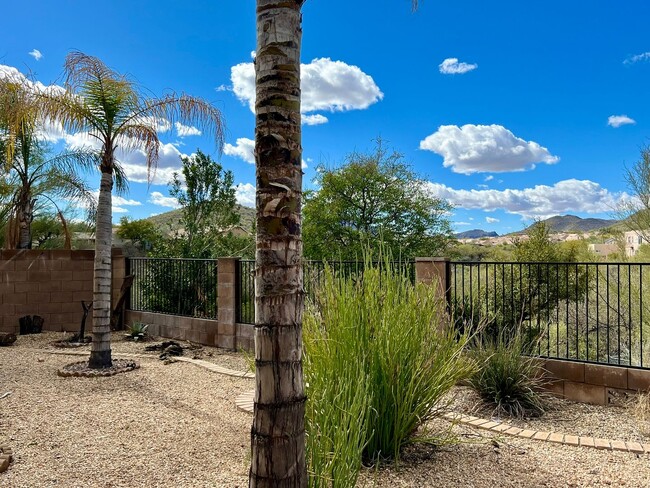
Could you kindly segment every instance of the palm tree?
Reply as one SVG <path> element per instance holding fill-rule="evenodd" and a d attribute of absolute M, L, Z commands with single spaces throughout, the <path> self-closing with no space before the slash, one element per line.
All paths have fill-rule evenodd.
<path fill-rule="evenodd" d="M 68 132 L 86 132 L 101 144 L 99 167 L 101 174 L 96 216 L 93 309 L 93 336 L 89 367 L 96 369 L 112 367 L 110 343 L 111 266 L 111 240 L 113 174 L 118 164 L 117 155 L 118 149 L 125 153 L 140 148 L 144 149 L 148 168 L 154 168 L 158 160 L 159 140 L 156 127 L 156 121 L 167 120 L 172 124 L 176 121 L 200 127 L 214 138 L 220 149 L 223 141 L 223 121 L 220 111 L 205 100 L 184 94 L 170 93 L 159 98 L 149 98 L 135 82 L 109 68 L 98 58 L 74 51 L 67 56 L 64 68 L 65 92 L 52 89 L 44 91 L 39 97 L 42 116 L 61 123 Z"/>
<path fill-rule="evenodd" d="M 0 143 L 0 157 L 4 159 L 2 166 L 3 170 L 3 207 L 0 211 L 0 222 L 4 222 L 7 229 L 8 238 L 5 243 L 5 248 L 30 249 L 32 244 L 31 224 L 36 213 L 48 207 L 54 207 L 65 230 L 67 224 L 55 200 L 82 200 L 91 211 L 93 203 L 92 196 L 78 170 L 92 170 L 96 164 L 96 152 L 82 149 L 63 153 L 51 159 L 46 159 L 44 147 L 37 137 L 37 133 L 43 122 L 38 117 L 37 95 L 25 84 L 9 78 L 2 78 L 0 82 L 0 132 L 2 136 Z"/>
<path fill-rule="evenodd" d="M 252 454 L 249 487 L 307 487 L 304 428 L 305 399 L 302 369 L 302 333 L 303 295 L 301 221 L 302 171 L 300 96 L 301 7 L 306 0 L 257 0 L 256 18 L 257 46 L 255 63 L 256 79 L 256 125 L 255 134 L 257 235 L 256 250 L 255 309 L 256 313 L 255 338 L 256 383 L 251 441 Z M 417 8 L 418 0 L 412 0 L 413 9 Z"/>

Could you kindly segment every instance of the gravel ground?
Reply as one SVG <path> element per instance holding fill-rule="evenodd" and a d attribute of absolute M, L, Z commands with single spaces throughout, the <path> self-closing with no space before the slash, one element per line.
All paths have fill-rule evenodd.
<path fill-rule="evenodd" d="M 7 472 L 0 474 L 0 486 L 10 488 L 71 487 L 75 488 L 140 487 L 246 487 L 249 458 L 250 415 L 236 411 L 234 397 L 253 387 L 253 380 L 223 376 L 180 362 L 165 365 L 154 357 L 140 360 L 141 369 L 107 378 L 59 378 L 55 370 L 80 358 L 27 350 L 48 347 L 47 342 L 60 338 L 60 334 L 44 334 L 40 336 L 20 336 L 15 346 L 0 349 L 0 395 L 6 391 L 14 392 L 0 401 L 0 443 L 7 443 L 14 449 L 15 460 Z M 461 441 L 436 450 L 420 444 L 407 450 L 399 466 L 385 466 L 362 471 L 358 487 L 477 487 L 650 486 L 650 456 L 562 446 L 498 435 L 455 425 L 451 432 Z M 575 431 L 589 428 L 586 418 L 600 424 L 591 429 L 617 429 L 620 439 L 621 427 L 629 424 L 623 408 L 606 409 L 566 403 L 564 414 L 530 421 L 534 428 L 599 435 L 615 430 Z M 203 358 L 232 369 L 243 369 L 247 363 L 242 356 L 206 348 Z M 115 340 L 113 351 L 142 353 L 143 345 Z M 460 387 L 457 404 L 471 409 L 473 398 Z M 450 424 L 440 419 L 429 426 L 438 431 L 448 429 Z M 570 415 L 573 423 L 563 422 Z"/>

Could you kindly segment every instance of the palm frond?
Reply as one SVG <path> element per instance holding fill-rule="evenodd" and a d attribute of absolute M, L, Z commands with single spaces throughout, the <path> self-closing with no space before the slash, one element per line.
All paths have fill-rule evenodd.
<path fill-rule="evenodd" d="M 191 96 L 183 93 L 179 94 L 172 92 L 160 98 L 147 98 L 143 99 L 136 110 L 126 118 L 118 129 L 118 131 L 134 123 L 141 124 L 143 120 L 165 119 L 172 125 L 176 122 L 198 127 L 213 138 L 220 152 L 224 141 L 225 123 L 220 110 L 210 103 L 198 97 Z"/>
<path fill-rule="evenodd" d="M 120 195 L 124 195 L 128 193 L 129 188 L 129 184 L 127 176 L 123 167 L 118 161 L 115 161 L 113 167 L 113 173 L 114 185 L 116 194 Z"/>

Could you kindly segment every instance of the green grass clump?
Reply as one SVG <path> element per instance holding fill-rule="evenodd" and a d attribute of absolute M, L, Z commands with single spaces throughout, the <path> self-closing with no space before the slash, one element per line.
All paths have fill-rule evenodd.
<path fill-rule="evenodd" d="M 476 362 L 479 367 L 469 379 L 470 386 L 475 389 L 487 404 L 494 406 L 495 414 L 517 417 L 534 416 L 540 416 L 545 412 L 546 396 L 542 391 L 543 377 L 539 362 L 533 357 L 523 355 L 526 351 L 525 345 L 527 341 L 521 332 L 517 331 L 510 337 L 500 333 L 497 338 L 485 338 L 478 340 L 475 347 L 471 350 L 470 355 Z"/>
<path fill-rule="evenodd" d="M 308 461 L 311 487 L 354 487 L 362 462 L 376 462 L 383 459 L 398 459 L 402 446 L 416 440 L 416 430 L 439 412 L 442 398 L 455 383 L 471 374 L 473 364 L 464 360 L 462 354 L 468 336 L 458 337 L 446 318 L 444 303 L 436 293 L 435 286 L 413 285 L 407 274 L 387 262 L 378 267 L 367 260 L 362 275 L 355 277 L 338 277 L 328 268 L 317 295 L 317 302 L 308 308 L 304 321 L 304 360 L 306 389 L 308 397 L 306 420 Z"/>

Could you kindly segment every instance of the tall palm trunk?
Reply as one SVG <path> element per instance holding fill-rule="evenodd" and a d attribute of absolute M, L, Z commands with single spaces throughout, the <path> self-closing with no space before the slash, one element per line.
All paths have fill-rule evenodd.
<path fill-rule="evenodd" d="M 35 202 L 31 197 L 29 189 L 22 189 L 18 197 L 17 214 L 17 220 L 19 231 L 17 249 L 31 249 L 32 243 L 31 225 L 33 220 L 33 209 Z"/>
<path fill-rule="evenodd" d="M 111 367 L 112 363 L 110 343 L 111 281 L 112 205 L 112 164 L 101 164 L 101 179 L 97 209 L 95 241 L 94 274 L 93 307 L 93 331 L 92 347 L 88 367 L 98 369 Z"/>
<path fill-rule="evenodd" d="M 301 0 L 257 0 L 256 112 L 255 155 L 256 159 L 257 215 L 255 328 L 256 380 L 254 415 L 251 437 L 252 459 L 249 481 L 250 487 L 307 487 L 305 456 L 305 426 L 304 422 L 305 400 L 302 366 L 302 326 L 303 296 L 301 224 L 301 190 L 302 180 L 301 161 L 300 90 Z"/>

